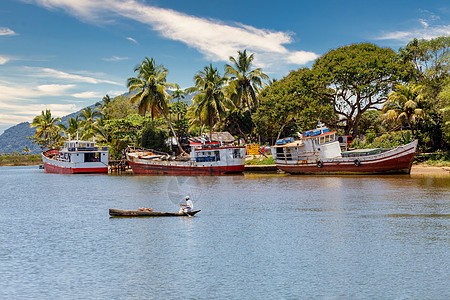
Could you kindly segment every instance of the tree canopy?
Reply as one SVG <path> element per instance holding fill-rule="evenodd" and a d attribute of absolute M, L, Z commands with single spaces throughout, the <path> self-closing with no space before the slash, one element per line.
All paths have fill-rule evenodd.
<path fill-rule="evenodd" d="M 273 83 L 270 87 L 265 89 L 261 95 L 260 106 L 256 113 L 253 115 L 253 119 L 257 126 L 258 133 L 266 137 L 278 138 L 283 130 L 291 123 L 296 125 L 285 133 L 292 134 L 292 132 L 297 130 L 301 131 L 313 128 L 317 123 L 319 119 L 330 124 L 333 120 L 333 112 L 331 99 L 328 95 L 330 91 L 321 82 L 317 80 L 315 73 L 306 68 L 297 71 L 293 71 L 286 77 Z"/>
<path fill-rule="evenodd" d="M 358 135 L 358 124 L 362 114 L 369 109 L 375 109 L 386 101 L 387 96 L 395 84 L 408 75 L 411 69 L 408 64 L 399 62 L 397 55 L 391 48 L 381 48 L 373 44 L 367 43 L 346 46 L 330 51 L 321 57 L 314 63 L 313 68 L 317 75 L 319 80 L 323 81 L 333 92 L 331 95 L 335 112 L 343 123 L 339 127 L 343 128 L 346 134 L 352 133 L 353 136 Z"/>

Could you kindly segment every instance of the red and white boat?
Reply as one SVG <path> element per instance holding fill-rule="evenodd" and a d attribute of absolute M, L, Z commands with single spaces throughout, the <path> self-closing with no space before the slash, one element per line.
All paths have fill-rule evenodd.
<path fill-rule="evenodd" d="M 175 157 L 165 153 L 147 149 L 133 147 L 129 147 L 126 152 L 127 161 L 135 174 L 155 174 L 178 175 L 216 175 L 232 173 L 239 173 L 244 171 L 246 148 L 242 146 L 225 145 L 221 142 L 206 142 L 204 139 L 202 143 L 190 142 L 191 151 L 189 157 Z"/>
<path fill-rule="evenodd" d="M 276 145 L 272 147 L 272 154 L 277 167 L 281 170 L 293 174 L 367 174 L 410 173 L 411 168 L 417 145 L 417 139 L 410 143 L 391 149 L 361 149 L 342 152 L 339 143 L 336 139 L 336 131 L 331 131 L 319 122 L 318 128 L 299 134 L 299 139 L 289 138 L 282 139 L 277 141 Z"/>
<path fill-rule="evenodd" d="M 51 149 L 43 152 L 42 156 L 44 168 L 46 173 L 76 174 L 77 173 L 108 173 L 108 164 L 109 156 L 107 147 L 99 147 L 95 146 L 95 142 L 91 141 L 71 140 L 65 141 L 63 149 Z"/>

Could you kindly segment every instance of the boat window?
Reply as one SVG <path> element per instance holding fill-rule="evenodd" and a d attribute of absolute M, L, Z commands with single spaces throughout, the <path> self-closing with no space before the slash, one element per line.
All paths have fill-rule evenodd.
<path fill-rule="evenodd" d="M 238 149 L 234 149 L 233 154 L 233 158 L 241 158 L 240 150 Z"/>

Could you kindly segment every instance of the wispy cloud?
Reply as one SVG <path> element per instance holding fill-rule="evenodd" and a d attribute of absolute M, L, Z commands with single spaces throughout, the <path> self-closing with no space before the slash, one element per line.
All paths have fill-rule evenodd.
<path fill-rule="evenodd" d="M 131 37 L 126 37 L 126 39 L 136 44 L 139 44 L 138 41 Z"/>
<path fill-rule="evenodd" d="M 92 91 L 84 91 L 86 92 L 76 93 L 72 94 L 73 97 L 77 98 L 81 98 L 90 99 L 94 98 L 98 99 L 103 97 L 105 95 L 100 93 Z"/>
<path fill-rule="evenodd" d="M 380 36 L 375 39 L 382 40 L 392 40 L 402 42 L 409 42 L 415 38 L 420 39 L 431 39 L 442 36 L 450 36 L 450 25 L 435 24 L 440 20 L 440 16 L 426 10 L 420 10 L 422 17 L 417 20 L 418 26 L 409 30 L 386 32 Z"/>
<path fill-rule="evenodd" d="M 127 60 L 131 58 L 127 57 L 121 57 L 117 56 L 113 56 L 108 58 L 103 58 L 102 60 L 110 62 L 119 61 Z"/>
<path fill-rule="evenodd" d="M 0 27 L 0 36 L 10 36 L 17 35 L 17 33 L 12 30 L 12 29 L 4 27 Z"/>
<path fill-rule="evenodd" d="M 98 84 L 103 83 L 115 85 L 122 85 L 124 84 L 113 81 L 105 79 L 96 78 L 94 77 L 70 73 L 50 68 L 32 67 L 23 67 L 28 71 L 30 75 L 38 77 L 42 77 L 56 79 L 61 79 L 68 80 L 76 82 L 82 82 L 94 84 Z"/>
<path fill-rule="evenodd" d="M 312 52 L 290 50 L 284 46 L 294 42 L 292 33 L 267 29 L 262 29 L 239 23 L 225 23 L 219 20 L 207 19 L 185 14 L 174 10 L 151 6 L 135 0 L 117 0 L 79 1 L 57 0 L 34 0 L 35 3 L 50 9 L 62 9 L 84 21 L 95 22 L 116 16 L 124 17 L 150 26 L 152 30 L 159 32 L 162 37 L 184 43 L 204 54 L 206 58 L 215 61 L 228 61 L 229 55 L 236 55 L 237 51 L 246 49 L 258 55 L 258 63 L 263 66 L 278 64 L 293 64 L 302 65 L 315 59 L 319 56 Z M 131 42 L 136 40 L 127 37 Z"/>
<path fill-rule="evenodd" d="M 0 57 L 0 65 L 2 65 L 8 62 L 9 60 L 10 62 L 10 58 L 9 57 L 1 56 Z"/>
<path fill-rule="evenodd" d="M 13 103 L 9 101 L 0 101 L 0 107 L 2 108 L 0 116 L 0 124 L 11 125 L 26 121 L 30 122 L 35 116 L 40 114 L 43 110 L 48 109 L 52 110 L 52 115 L 59 117 L 61 117 L 69 114 L 80 109 L 81 108 L 72 103 L 67 104 L 51 103 L 44 104 L 44 103 L 23 102 L 17 103 Z"/>
<path fill-rule="evenodd" d="M 431 39 L 436 38 L 442 36 L 450 36 L 450 25 L 443 25 L 439 26 L 425 26 L 422 28 L 415 29 L 408 31 L 397 31 L 389 32 L 385 33 L 377 38 L 379 40 L 397 40 L 403 42 L 409 42 L 415 38 L 420 39 Z"/>

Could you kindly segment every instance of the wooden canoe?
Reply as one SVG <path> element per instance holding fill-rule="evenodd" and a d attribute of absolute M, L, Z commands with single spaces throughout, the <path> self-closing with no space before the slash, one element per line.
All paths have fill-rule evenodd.
<path fill-rule="evenodd" d="M 109 209 L 109 212 L 110 216 L 134 217 L 167 217 L 188 216 L 193 216 L 201 210 L 197 210 L 186 213 L 178 213 L 180 212 L 174 213 L 165 212 L 147 211 L 129 210 L 115 209 Z"/>

